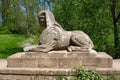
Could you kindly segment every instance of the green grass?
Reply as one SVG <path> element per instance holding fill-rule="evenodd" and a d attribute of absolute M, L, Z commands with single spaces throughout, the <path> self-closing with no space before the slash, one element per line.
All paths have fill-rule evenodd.
<path fill-rule="evenodd" d="M 21 43 L 27 39 L 28 37 L 24 35 L 15 35 L 12 34 L 8 35 L 0 35 L 0 58 L 6 58 L 11 55 L 17 52 L 22 52 L 23 51 L 23 47 L 20 47 L 20 43 Z"/>

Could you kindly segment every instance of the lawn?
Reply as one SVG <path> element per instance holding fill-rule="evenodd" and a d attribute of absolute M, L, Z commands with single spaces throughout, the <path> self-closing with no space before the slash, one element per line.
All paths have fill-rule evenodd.
<path fill-rule="evenodd" d="M 22 42 L 26 40 L 27 38 L 28 40 L 28 37 L 24 35 L 15 35 L 11 34 L 9 35 L 0 35 L 0 58 L 6 58 L 11 55 L 17 52 L 22 52 L 23 51 L 23 47 L 21 46 Z"/>

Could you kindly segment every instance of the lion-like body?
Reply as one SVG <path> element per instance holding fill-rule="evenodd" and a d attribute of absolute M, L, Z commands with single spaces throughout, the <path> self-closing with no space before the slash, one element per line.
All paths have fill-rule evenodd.
<path fill-rule="evenodd" d="M 40 44 L 30 48 L 28 47 L 24 48 L 24 51 L 33 51 L 48 52 L 52 50 L 65 50 L 65 49 L 69 51 L 89 51 L 94 47 L 93 43 L 87 34 L 86 34 L 82 31 L 65 31 L 55 20 L 53 14 L 49 11 L 47 11 L 43 10 L 45 11 L 40 11 L 38 14 L 39 23 L 43 25 L 41 26 L 44 27 L 44 30 L 40 36 L 39 43 Z"/>

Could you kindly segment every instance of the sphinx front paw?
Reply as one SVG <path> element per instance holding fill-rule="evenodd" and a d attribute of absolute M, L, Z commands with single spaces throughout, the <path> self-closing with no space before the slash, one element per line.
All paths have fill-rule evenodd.
<path fill-rule="evenodd" d="M 30 48 L 28 47 L 26 47 L 22 49 L 24 50 L 22 51 L 26 52 L 30 51 Z"/>
<path fill-rule="evenodd" d="M 25 52 L 32 51 L 35 47 L 36 49 L 38 45 L 34 45 L 32 46 L 24 47 L 23 50 Z"/>

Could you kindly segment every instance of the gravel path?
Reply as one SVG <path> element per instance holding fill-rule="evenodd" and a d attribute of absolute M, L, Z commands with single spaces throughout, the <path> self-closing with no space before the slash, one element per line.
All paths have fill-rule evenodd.
<path fill-rule="evenodd" d="M 0 59 L 0 68 L 6 68 L 7 66 L 7 60 L 5 59 Z"/>

